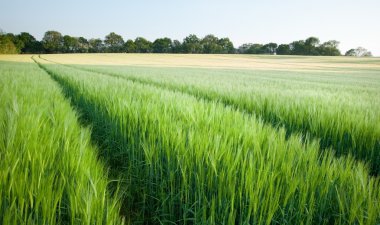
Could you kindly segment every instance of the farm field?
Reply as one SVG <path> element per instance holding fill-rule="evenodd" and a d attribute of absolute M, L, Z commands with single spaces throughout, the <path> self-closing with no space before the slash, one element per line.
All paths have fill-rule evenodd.
<path fill-rule="evenodd" d="M 123 54 L 55 54 L 51 55 L 34 55 L 0 56 L 0 224 L 297 224 L 380 224 L 380 58 L 227 55 Z"/>

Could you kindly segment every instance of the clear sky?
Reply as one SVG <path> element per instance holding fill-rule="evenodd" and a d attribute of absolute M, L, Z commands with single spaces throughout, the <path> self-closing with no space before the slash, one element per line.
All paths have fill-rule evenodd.
<path fill-rule="evenodd" d="M 259 1 L 253 0 L 160 0 L 135 0 L 131 1 L 125 0 L 64 0 L 60 1 L 54 0 L 0 0 L 0 29 L 6 32 L 18 33 L 24 31 L 28 32 L 40 40 L 46 30 L 56 30 L 64 34 L 89 38 L 102 38 L 111 31 L 115 32 L 123 36 L 125 40 L 142 36 L 152 41 L 157 38 L 166 36 L 175 39 L 181 40 L 189 34 L 195 34 L 200 37 L 210 33 L 220 37 L 229 37 L 236 47 L 244 43 L 266 43 L 270 42 L 283 43 L 288 43 L 294 40 L 305 39 L 310 36 L 319 37 L 322 42 L 333 39 L 340 41 L 340 48 L 343 53 L 350 48 L 361 46 L 367 48 L 376 56 L 380 56 L 380 0 L 263 0 Z"/>

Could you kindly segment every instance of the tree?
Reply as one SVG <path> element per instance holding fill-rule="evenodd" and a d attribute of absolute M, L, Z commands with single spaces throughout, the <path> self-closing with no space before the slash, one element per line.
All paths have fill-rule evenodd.
<path fill-rule="evenodd" d="M 314 37 L 308 37 L 304 42 L 303 51 L 302 55 L 319 55 L 318 49 L 317 49 L 320 43 L 320 40 L 318 38 Z"/>
<path fill-rule="evenodd" d="M 102 40 L 100 39 L 90 39 L 89 42 L 89 52 L 94 53 L 99 53 L 104 51 L 104 45 Z"/>
<path fill-rule="evenodd" d="M 136 46 L 136 52 L 141 53 L 149 53 L 153 51 L 152 48 L 152 43 L 144 38 L 142 37 L 137 37 L 134 42 Z"/>
<path fill-rule="evenodd" d="M 171 52 L 172 44 L 172 40 L 170 38 L 164 37 L 166 38 L 160 38 L 155 40 L 152 45 L 153 52 L 158 53 L 167 53 Z"/>
<path fill-rule="evenodd" d="M 261 44 L 251 44 L 247 50 L 246 53 L 249 54 L 263 54 L 264 52 L 263 45 Z"/>
<path fill-rule="evenodd" d="M 213 35 L 209 34 L 210 35 L 206 35 L 201 41 L 202 49 L 203 49 L 202 53 L 213 54 L 219 53 L 222 51 L 222 47 L 219 44 L 219 39 Z"/>
<path fill-rule="evenodd" d="M 70 35 L 66 35 L 64 36 L 63 37 L 63 52 L 68 53 L 74 53 L 78 52 L 79 46 L 79 42 L 77 38 L 69 36 Z"/>
<path fill-rule="evenodd" d="M 107 52 L 122 52 L 123 50 L 124 41 L 122 37 L 122 36 L 119 35 L 113 32 L 112 32 L 106 36 L 104 42 L 107 48 Z"/>
<path fill-rule="evenodd" d="M 175 39 L 172 43 L 171 49 L 172 51 L 172 53 L 181 53 L 182 51 L 182 43 L 180 41 L 176 40 Z"/>
<path fill-rule="evenodd" d="M 241 54 L 247 54 L 248 49 L 254 44 L 249 43 L 245 43 L 247 44 L 244 44 L 240 46 L 239 47 L 237 50 L 238 53 Z"/>
<path fill-rule="evenodd" d="M 357 49 L 355 50 L 358 57 L 365 57 L 372 56 L 372 53 L 370 52 L 366 49 L 362 47 L 357 47 L 359 48 L 355 48 Z"/>
<path fill-rule="evenodd" d="M 26 32 L 22 32 L 18 35 L 17 36 L 18 40 L 20 40 L 23 44 L 22 43 L 21 53 L 43 53 L 43 48 L 42 44 L 38 41 L 30 34 Z"/>
<path fill-rule="evenodd" d="M 277 53 L 279 55 L 290 55 L 291 53 L 290 47 L 289 44 L 280 44 L 277 48 L 276 54 Z"/>
<path fill-rule="evenodd" d="M 310 37 L 306 39 L 305 42 L 305 46 L 309 46 L 316 47 L 318 46 L 320 42 L 319 38 L 315 37 Z"/>
<path fill-rule="evenodd" d="M 290 45 L 290 51 L 291 55 L 305 55 L 306 50 L 305 49 L 305 41 L 301 40 L 297 41 L 295 41 L 291 43 L 290 43 L 289 47 Z"/>
<path fill-rule="evenodd" d="M 34 42 L 31 48 L 31 51 L 29 52 L 27 50 L 24 52 L 23 53 L 36 53 L 40 54 L 45 53 L 45 50 L 43 46 L 43 43 L 39 41 L 35 41 L 37 42 Z"/>
<path fill-rule="evenodd" d="M 19 37 L 18 35 L 14 35 L 13 33 L 9 33 L 5 34 L 9 39 L 10 40 L 12 41 L 16 48 L 17 53 L 21 53 L 21 51 L 24 47 L 24 43 L 23 42 Z"/>
<path fill-rule="evenodd" d="M 92 39 L 88 40 L 83 37 L 72 37 L 68 35 L 62 36 L 62 34 L 56 31 L 46 31 L 42 41 L 38 41 L 30 34 L 26 32 L 22 32 L 17 35 L 10 33 L 4 33 L 0 28 L 0 53 L 56 53 L 63 52 L 67 53 L 106 52 L 151 53 L 149 52 L 160 53 L 194 53 L 227 54 L 235 53 L 246 54 L 267 54 L 290 55 L 310 55 L 337 56 L 342 55 L 338 48 L 339 42 L 335 40 L 330 40 L 321 44 L 317 37 L 310 37 L 305 40 L 294 41 L 289 44 L 284 44 L 278 45 L 272 42 L 264 45 L 260 44 L 244 44 L 235 49 L 233 44 L 229 38 L 219 38 L 211 34 L 207 35 L 200 40 L 196 35 L 191 34 L 184 38 L 182 43 L 177 40 L 173 41 L 167 37 L 156 39 L 153 43 L 142 37 L 138 37 L 134 40 L 129 40 L 125 42 L 121 36 L 113 32 L 106 35 L 104 42 L 100 39 Z M 347 56 L 355 56 L 359 57 L 372 56 L 371 52 L 364 48 L 358 47 L 359 48 L 349 50 L 344 54 Z"/>
<path fill-rule="evenodd" d="M 348 50 L 345 54 L 345 56 L 349 56 L 364 57 L 371 57 L 372 55 L 372 53 L 366 49 L 362 47 L 357 47 L 359 48 L 353 49 Z"/>
<path fill-rule="evenodd" d="M 369 51 L 367 51 L 360 56 L 365 57 L 372 57 L 373 56 L 371 52 Z"/>
<path fill-rule="evenodd" d="M 262 50 L 264 54 L 269 54 L 273 55 L 276 54 L 277 46 L 279 46 L 275 43 L 271 43 L 273 42 L 266 44 L 261 48 L 264 50 Z"/>
<path fill-rule="evenodd" d="M 355 49 L 351 49 L 347 51 L 346 50 L 345 56 L 356 56 L 356 50 Z"/>
<path fill-rule="evenodd" d="M 17 54 L 18 52 L 17 48 L 16 47 L 9 36 L 2 34 L 0 34 L 0 54 Z"/>
<path fill-rule="evenodd" d="M 319 55 L 328 56 L 340 56 L 341 54 L 340 50 L 338 49 L 339 43 L 339 42 L 335 40 L 332 40 L 325 42 L 317 48 L 317 50 L 319 53 Z"/>
<path fill-rule="evenodd" d="M 87 53 L 89 50 L 89 43 L 86 38 L 82 37 L 79 37 L 78 40 L 78 46 L 79 44 L 78 52 L 83 53 Z"/>
<path fill-rule="evenodd" d="M 235 49 L 233 44 L 230 40 L 229 38 L 222 38 L 220 39 L 219 39 L 218 43 L 221 48 L 221 52 L 219 53 L 226 54 L 231 53 L 235 53 Z"/>
<path fill-rule="evenodd" d="M 136 46 L 133 40 L 129 39 L 124 45 L 124 50 L 128 53 L 134 53 L 138 50 L 136 50 Z"/>
<path fill-rule="evenodd" d="M 192 34 L 184 38 L 182 46 L 182 49 L 184 53 L 201 53 L 202 51 L 202 46 L 200 42 L 200 40 L 196 35 Z"/>
<path fill-rule="evenodd" d="M 56 31 L 47 31 L 44 36 L 42 40 L 43 46 L 45 49 L 47 53 L 57 53 L 62 51 L 63 45 L 63 39 L 62 34 Z"/>

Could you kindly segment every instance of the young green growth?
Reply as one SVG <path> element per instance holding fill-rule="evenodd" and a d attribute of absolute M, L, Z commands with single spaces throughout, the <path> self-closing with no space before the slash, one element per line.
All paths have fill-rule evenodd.
<path fill-rule="evenodd" d="M 0 61 L 0 204 L 0 224 L 14 225 L 25 224 L 47 225 L 62 224 L 85 224 L 90 225 L 123 224 L 119 214 L 120 205 L 115 198 L 111 198 L 107 190 L 108 181 L 104 165 L 97 160 L 96 149 L 90 143 L 90 132 L 86 129 L 81 128 L 77 121 L 77 116 L 72 110 L 69 104 L 64 98 L 57 85 L 46 73 L 33 63 L 16 63 Z"/>
<path fill-rule="evenodd" d="M 380 212 L 379 203 L 380 195 L 378 179 L 371 178 L 366 167 L 349 157 L 336 158 L 329 151 L 320 153 L 318 144 L 314 142 L 302 143 L 300 135 L 292 135 L 287 138 L 284 129 L 276 129 L 251 116 L 219 103 L 199 100 L 192 96 L 147 85 L 53 64 L 40 64 L 52 77 L 58 81 L 72 101 L 88 121 L 92 122 L 100 143 L 110 148 L 102 154 L 112 162 L 113 170 L 124 174 L 124 182 L 128 187 L 126 201 L 130 203 L 130 210 L 134 209 L 136 219 L 146 223 L 214 224 L 375 224 L 380 222 Z"/>

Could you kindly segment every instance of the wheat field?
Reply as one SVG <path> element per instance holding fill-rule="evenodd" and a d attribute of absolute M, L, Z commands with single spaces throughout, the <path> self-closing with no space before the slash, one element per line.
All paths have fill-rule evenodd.
<path fill-rule="evenodd" d="M 0 223 L 7 224 L 380 224 L 380 58 L 237 55 L 125 54 L 52 54 L 48 55 L 0 55 L 0 194 Z"/>

